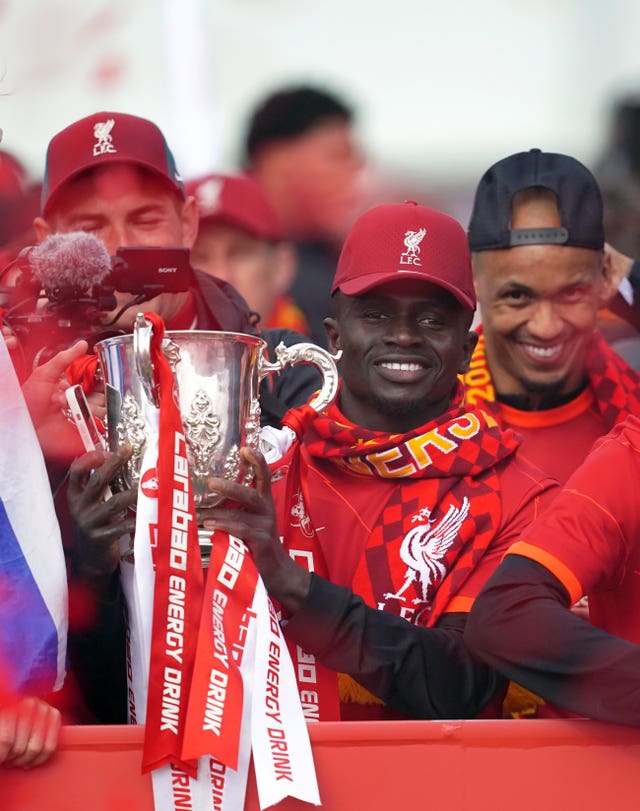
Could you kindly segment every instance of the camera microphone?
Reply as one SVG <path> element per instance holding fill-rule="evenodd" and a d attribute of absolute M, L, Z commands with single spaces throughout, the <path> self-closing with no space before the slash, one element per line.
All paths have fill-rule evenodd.
<path fill-rule="evenodd" d="M 105 335 L 123 332 L 118 322 L 125 310 L 165 293 L 172 294 L 189 290 L 193 275 L 190 265 L 188 249 L 181 246 L 169 247 L 119 247 L 115 257 L 110 257 L 106 247 L 94 234 L 75 231 L 48 235 L 39 245 L 24 249 L 13 266 L 16 280 L 13 287 L 0 288 L 0 305 L 6 310 L 3 320 L 18 336 L 27 372 L 79 337 L 86 337 L 90 344 Z M 116 292 L 129 295 L 128 300 L 116 296 Z"/>
<path fill-rule="evenodd" d="M 102 283 L 111 271 L 111 259 L 104 244 L 92 234 L 84 232 L 70 232 L 50 235 L 29 251 L 28 260 L 32 272 L 41 284 L 47 298 L 54 302 L 70 301 L 83 294 L 90 294 L 92 289 Z"/>

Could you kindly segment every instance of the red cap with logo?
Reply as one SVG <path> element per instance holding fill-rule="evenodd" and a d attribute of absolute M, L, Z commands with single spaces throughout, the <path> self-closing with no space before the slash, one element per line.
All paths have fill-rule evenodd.
<path fill-rule="evenodd" d="M 274 243 L 284 241 L 284 233 L 276 213 L 259 184 L 251 177 L 244 175 L 209 174 L 203 177 L 190 181 L 186 185 L 187 194 L 195 196 L 200 219 L 227 223 L 249 233 L 255 237 Z"/>
<path fill-rule="evenodd" d="M 331 292 L 340 289 L 345 295 L 358 295 L 380 285 L 400 279 L 418 279 L 438 285 L 453 294 L 465 309 L 475 310 L 476 302 L 467 237 L 463 227 L 454 219 L 445 214 L 410 201 L 405 203 L 382 205 L 369 210 L 356 221 L 346 238 L 339 260 Z"/>
<path fill-rule="evenodd" d="M 48 145 L 41 201 L 42 214 L 47 215 L 56 195 L 64 184 L 83 171 L 110 163 L 126 163 L 143 167 L 166 179 L 177 193 L 184 199 L 185 191 L 172 154 L 160 129 L 152 121 L 132 115 L 115 112 L 99 112 L 71 124 L 53 137 Z"/>

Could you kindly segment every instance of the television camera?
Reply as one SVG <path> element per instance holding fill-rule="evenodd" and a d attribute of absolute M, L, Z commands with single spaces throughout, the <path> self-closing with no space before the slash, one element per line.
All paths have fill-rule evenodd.
<path fill-rule="evenodd" d="M 94 235 L 82 232 L 50 235 L 39 245 L 24 249 L 13 263 L 6 267 L 0 277 L 0 312 L 4 312 L 2 320 L 16 335 L 19 345 L 21 371 L 26 376 L 37 366 L 81 338 L 87 339 L 91 347 L 100 340 L 125 332 L 115 324 L 124 312 L 162 293 L 187 291 L 191 285 L 193 273 L 189 263 L 189 250 L 182 247 L 157 248 L 139 247 L 118 248 L 115 257 L 110 257 L 104 245 Z M 116 291 L 131 297 L 123 302 L 122 295 L 116 299 Z"/>

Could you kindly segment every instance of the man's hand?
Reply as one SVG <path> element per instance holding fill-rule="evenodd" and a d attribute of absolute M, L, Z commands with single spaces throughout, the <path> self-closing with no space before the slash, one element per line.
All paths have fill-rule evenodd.
<path fill-rule="evenodd" d="M 32 768 L 46 762 L 56 749 L 61 725 L 61 716 L 59 711 L 41 699 L 29 697 L 22 699 L 16 703 L 0 708 L 0 762 L 6 767 Z"/>
<path fill-rule="evenodd" d="M 86 341 L 80 340 L 70 348 L 59 352 L 47 362 L 36 368 L 22 386 L 22 391 L 29 409 L 34 426 L 38 427 L 48 418 L 52 416 L 59 416 L 60 408 L 66 408 L 66 402 L 64 392 L 68 385 L 64 375 L 67 366 L 78 358 L 87 353 L 88 345 Z"/>
<path fill-rule="evenodd" d="M 70 512 L 75 524 L 76 535 L 75 558 L 78 574 L 82 578 L 97 585 L 104 583 L 117 568 L 120 557 L 119 539 L 123 534 L 135 532 L 135 516 L 129 512 L 129 507 L 136 503 L 137 492 L 134 488 L 105 498 L 109 483 L 122 468 L 130 457 L 133 449 L 128 445 L 122 445 L 116 454 L 98 450 L 83 454 L 72 463 L 67 494 Z"/>
<path fill-rule="evenodd" d="M 245 446 L 240 452 L 242 458 L 253 467 L 255 479 L 255 489 L 220 478 L 211 478 L 208 482 L 209 488 L 237 505 L 233 506 L 227 503 L 205 510 L 204 527 L 211 530 L 221 530 L 245 541 L 251 552 L 268 591 L 284 607 L 293 613 L 299 609 L 307 597 L 310 586 L 310 574 L 295 563 L 285 550 L 280 542 L 271 490 L 270 472 L 263 455 Z"/>
<path fill-rule="evenodd" d="M 605 305 L 610 302 L 615 295 L 622 281 L 627 278 L 634 262 L 632 258 L 628 257 L 616 250 L 609 244 L 605 242 L 604 253 L 604 281 L 601 294 L 601 303 Z"/>

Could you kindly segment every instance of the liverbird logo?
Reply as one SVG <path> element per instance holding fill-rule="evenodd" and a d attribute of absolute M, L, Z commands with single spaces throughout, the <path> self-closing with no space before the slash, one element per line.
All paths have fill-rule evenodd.
<path fill-rule="evenodd" d="M 199 185 L 196 191 L 196 197 L 200 210 L 212 213 L 218 209 L 220 205 L 220 199 L 222 190 L 224 185 L 222 180 L 218 178 L 209 178 Z"/>
<path fill-rule="evenodd" d="M 292 505 L 290 513 L 291 517 L 291 527 L 299 527 L 303 535 L 309 538 L 313 536 L 313 529 L 310 518 L 306 511 L 302 493 L 299 489 L 294 496 L 295 501 Z"/>
<path fill-rule="evenodd" d="M 117 151 L 112 142 L 111 130 L 116 122 L 112 119 L 103 122 L 99 122 L 94 125 L 93 135 L 96 139 L 93 149 L 93 155 L 98 156 L 107 153 L 114 153 Z"/>
<path fill-rule="evenodd" d="M 411 601 L 415 604 L 429 604 L 429 591 L 441 582 L 447 571 L 442 561 L 458 534 L 461 526 L 469 511 L 469 499 L 465 497 L 459 509 L 451 505 L 446 513 L 439 521 L 431 520 L 429 508 L 425 508 L 411 518 L 413 522 L 421 521 L 420 525 L 408 531 L 402 541 L 400 549 L 400 558 L 407 566 L 403 584 L 397 592 L 384 594 L 386 599 L 400 599 L 409 586 L 417 580 L 421 596 Z"/>
<path fill-rule="evenodd" d="M 420 244 L 426 234 L 426 229 L 422 228 L 416 231 L 409 230 L 405 232 L 404 243 L 407 250 L 401 254 L 400 260 L 400 264 L 410 264 L 420 266 L 421 262 L 419 257 L 420 251 Z"/>

